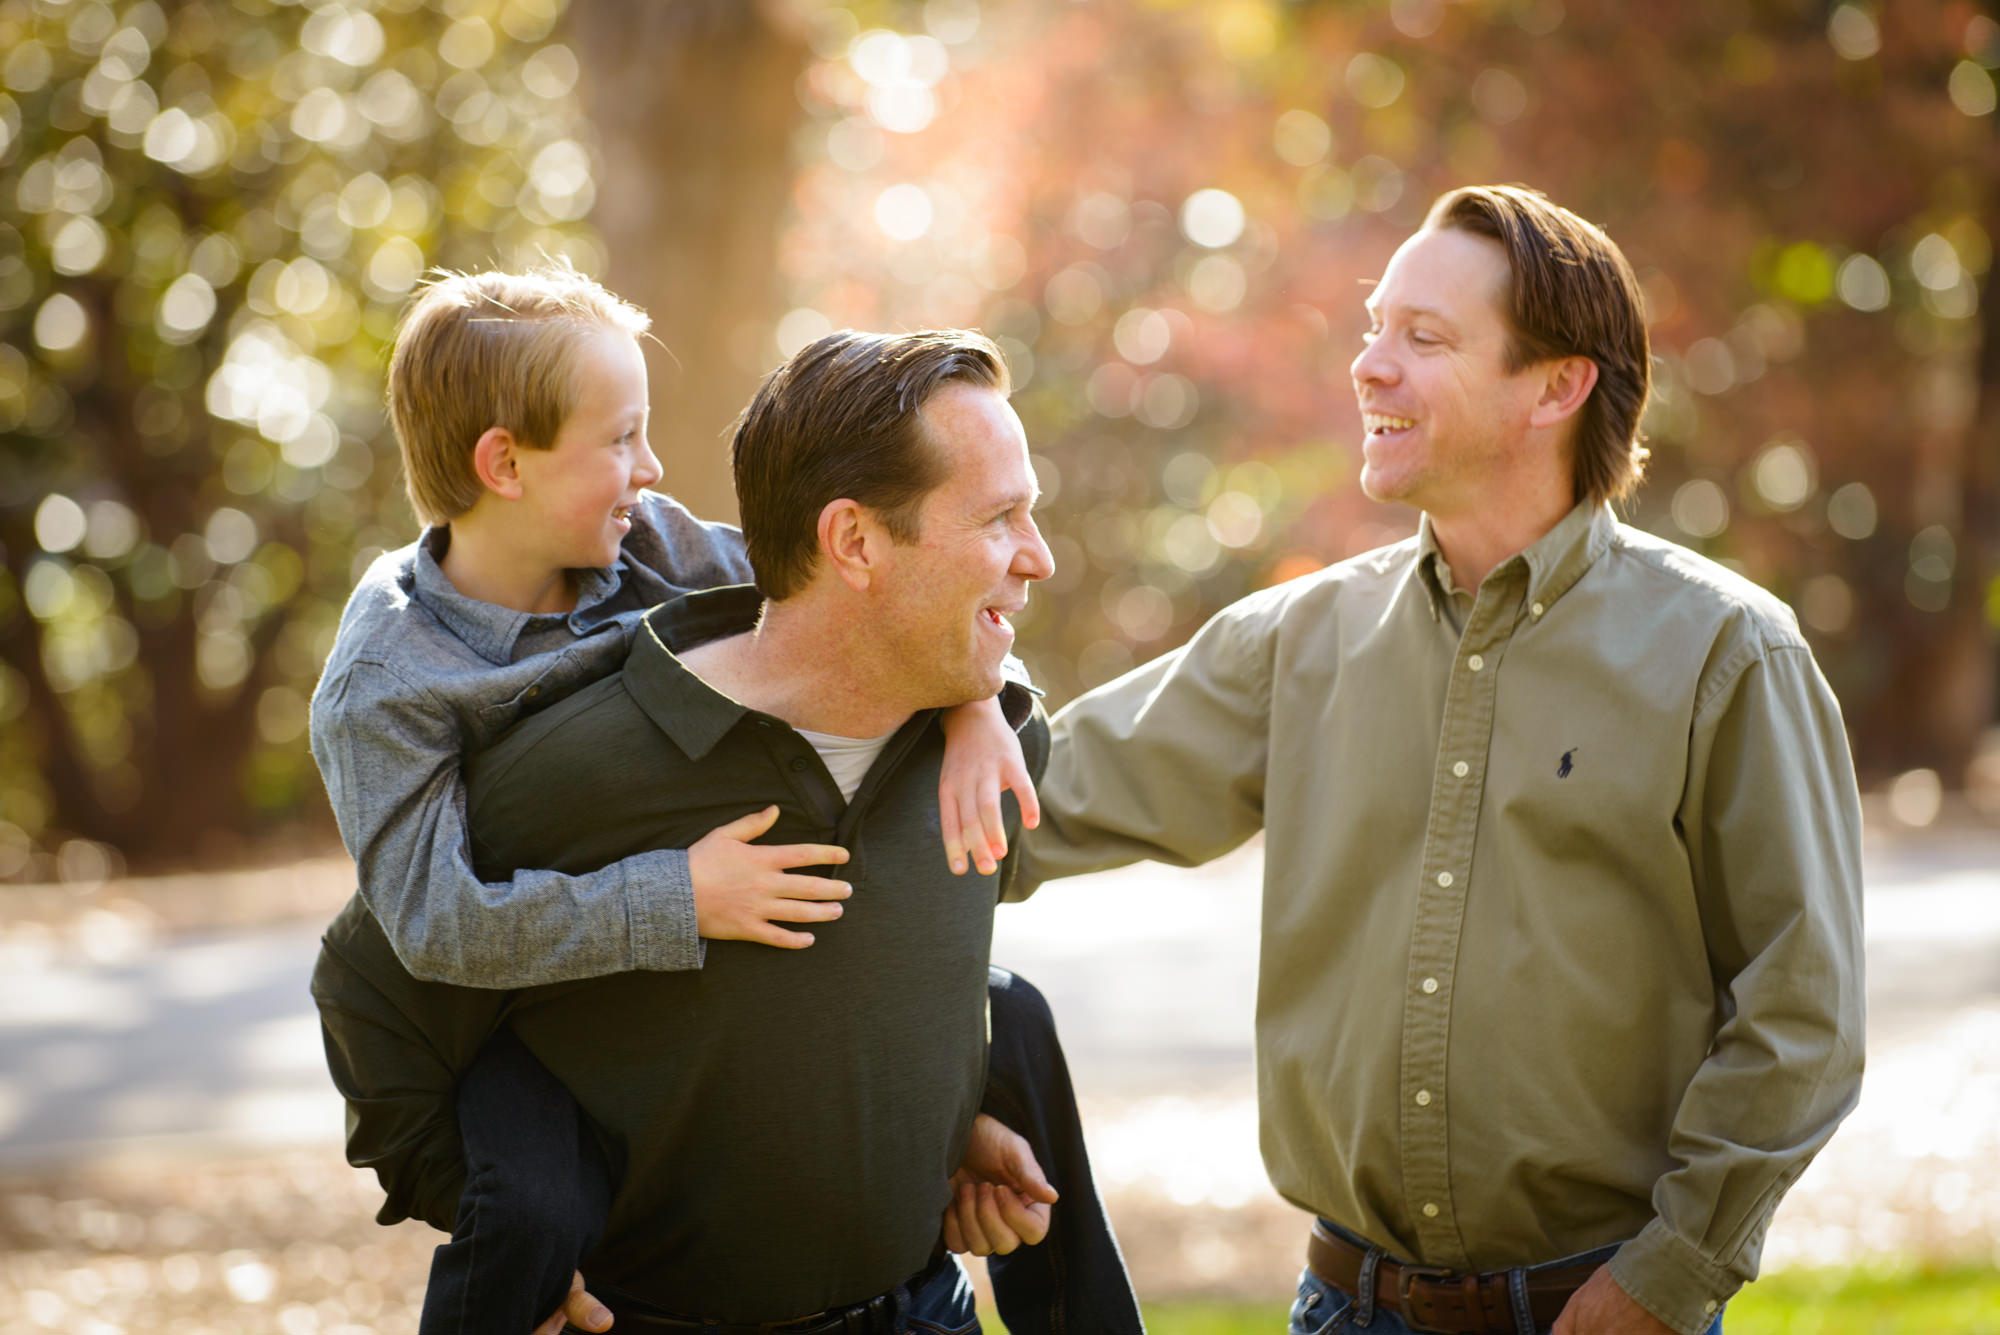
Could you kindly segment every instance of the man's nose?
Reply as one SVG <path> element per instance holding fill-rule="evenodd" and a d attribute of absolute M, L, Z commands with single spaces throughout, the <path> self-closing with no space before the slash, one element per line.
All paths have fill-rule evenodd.
<path fill-rule="evenodd" d="M 1350 376 L 1357 385 L 1391 383 L 1399 377 L 1399 369 L 1383 345 L 1387 341 L 1379 337 L 1365 344 L 1350 365 Z"/>
<path fill-rule="evenodd" d="M 1054 567 L 1052 554 L 1031 516 L 1027 521 L 1025 539 L 1018 549 L 1012 572 L 1028 580 L 1045 580 L 1053 574 Z"/>

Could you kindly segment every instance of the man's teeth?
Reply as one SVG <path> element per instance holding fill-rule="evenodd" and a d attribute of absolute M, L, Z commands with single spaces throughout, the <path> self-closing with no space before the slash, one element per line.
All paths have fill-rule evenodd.
<path fill-rule="evenodd" d="M 1373 413 L 1364 413 L 1364 429 L 1370 433 L 1406 430 L 1417 424 L 1413 419 Z"/>

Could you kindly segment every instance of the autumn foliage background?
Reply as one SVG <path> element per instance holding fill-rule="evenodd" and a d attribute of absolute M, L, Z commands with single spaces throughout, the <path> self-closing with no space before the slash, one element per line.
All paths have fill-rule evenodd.
<path fill-rule="evenodd" d="M 381 0 L 311 5 L 262 0 L 0 0 L 0 880 L 93 880 L 123 865 L 215 864 L 327 838 L 330 824 L 305 745 L 305 705 L 351 582 L 371 557 L 414 536 L 381 406 L 380 374 L 397 312 L 424 271 L 568 256 L 655 315 L 653 438 L 672 489 L 705 515 L 731 514 L 723 431 L 764 370 L 827 328 L 975 325 L 996 335 L 1012 361 L 1059 569 L 1021 619 L 1022 653 L 1057 702 L 1177 643 L 1232 598 L 1411 532 L 1413 515 L 1367 502 L 1356 485 L 1359 425 L 1346 373 L 1363 325 L 1362 288 L 1441 191 L 1475 181 L 1527 181 L 1607 228 L 1642 274 L 1657 359 L 1650 476 L 1630 519 L 1741 568 L 1793 604 L 1844 706 L 1866 786 L 1896 784 L 1913 819 L 1962 789 L 1976 807 L 2000 793 L 1993 746 L 2000 618 L 2000 299 L 1990 280 L 2000 217 L 2000 21 L 1973 3 L 1714 0 L 1655 6 L 1596 0 L 1037 0 L 830 4 L 809 0 Z"/>

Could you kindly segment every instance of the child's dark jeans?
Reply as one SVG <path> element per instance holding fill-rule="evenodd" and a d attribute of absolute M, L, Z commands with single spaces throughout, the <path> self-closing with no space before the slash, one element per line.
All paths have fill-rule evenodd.
<path fill-rule="evenodd" d="M 420 1335 L 526 1335 L 561 1305 L 581 1260 L 598 1242 L 614 1191 L 614 1173 L 570 1093 L 528 1050 L 509 1028 L 502 1028 L 485 1044 L 460 1082 L 457 1107 L 468 1172 L 452 1240 L 436 1249 L 421 1317 Z"/>

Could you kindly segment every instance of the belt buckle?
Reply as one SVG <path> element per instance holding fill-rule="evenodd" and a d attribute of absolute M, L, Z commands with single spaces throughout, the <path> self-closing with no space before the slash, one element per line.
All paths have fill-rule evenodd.
<path fill-rule="evenodd" d="M 1399 1268 L 1396 1287 L 1396 1296 L 1401 1317 L 1410 1330 L 1428 1335 L 1449 1335 L 1439 1328 L 1417 1324 L 1411 1308 L 1412 1287 L 1419 1280 L 1440 1281 L 1452 1279 L 1457 1273 L 1447 1268 L 1405 1265 Z"/>

